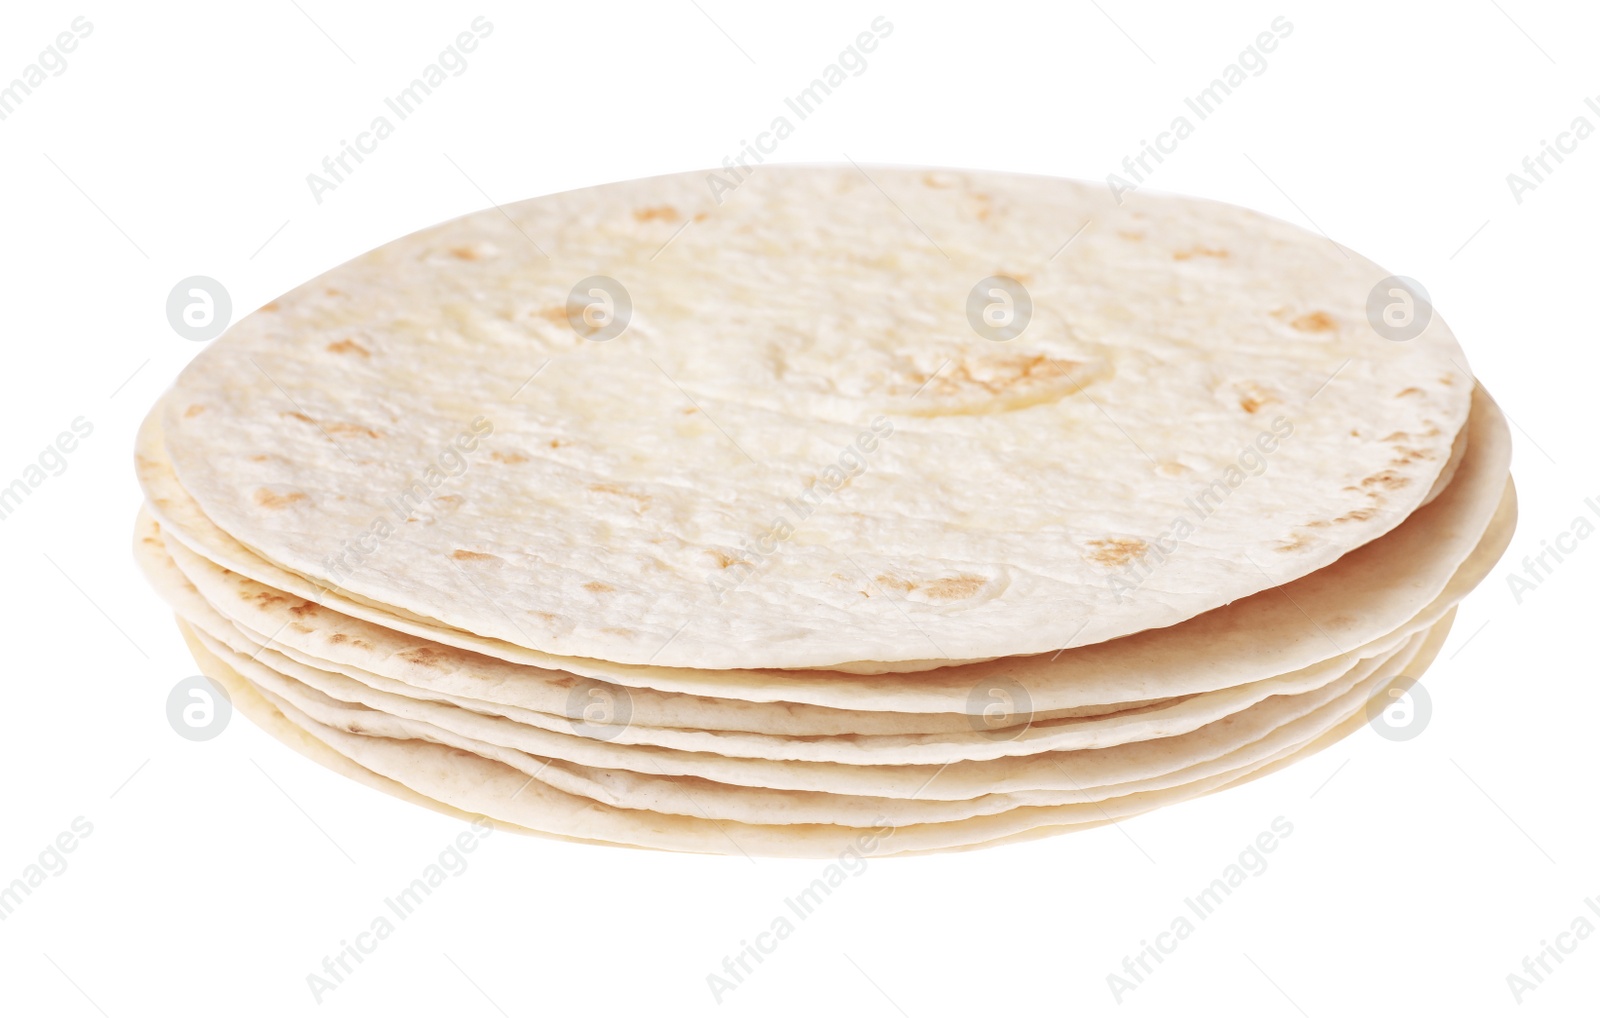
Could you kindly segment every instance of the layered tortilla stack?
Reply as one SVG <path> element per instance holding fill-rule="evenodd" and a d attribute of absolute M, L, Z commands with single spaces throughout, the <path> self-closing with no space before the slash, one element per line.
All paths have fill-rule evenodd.
<path fill-rule="evenodd" d="M 1444 323 L 1383 270 L 1321 236 L 1217 202 L 1136 195 L 1046 177 L 853 167 L 763 168 L 729 190 L 696 173 L 596 187 L 471 214 L 380 247 L 267 304 L 201 352 L 146 420 L 136 458 L 147 501 L 136 530 L 138 560 L 175 612 L 200 668 L 259 726 L 332 769 L 413 802 L 560 839 L 709 853 L 832 856 L 853 845 L 884 855 L 966 848 L 1096 826 L 1254 779 L 1324 747 L 1366 724 L 1370 704 L 1412 683 L 1438 652 L 1457 606 L 1507 546 L 1515 518 L 1507 428 Z"/>

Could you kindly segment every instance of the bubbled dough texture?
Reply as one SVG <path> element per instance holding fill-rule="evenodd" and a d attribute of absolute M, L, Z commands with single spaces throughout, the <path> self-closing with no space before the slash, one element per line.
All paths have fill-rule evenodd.
<path fill-rule="evenodd" d="M 268 559 L 376 602 L 551 654 L 704 669 L 992 658 L 1087 644 L 1182 620 L 1323 566 L 1393 527 L 1424 499 L 1466 417 L 1471 386 L 1459 348 L 1440 319 L 1411 342 L 1388 342 L 1366 324 L 1365 298 L 1385 271 L 1304 230 L 1215 202 L 1136 196 L 1116 208 L 1099 186 L 999 174 L 870 169 L 875 185 L 853 168 L 763 168 L 717 207 L 697 173 L 603 186 L 476 213 L 388 244 L 335 269 L 241 321 L 190 364 L 167 403 L 166 440 L 182 483 L 212 520 Z M 1262 476 L 1246 478 L 1131 598 L 1118 599 L 1112 580 L 1150 543 L 1281 414 L 1295 425 Z M 750 579 L 719 598 L 711 586 L 817 477 L 880 414 L 894 424 L 860 473 L 821 504 Z M 347 576 L 333 576 L 327 560 L 363 533 L 480 414 L 494 426 L 470 462 Z M 563 310 L 574 281 L 599 272 L 623 281 L 635 307 L 628 331 L 604 344 L 577 338 Z M 1028 330 L 1004 344 L 977 337 L 964 314 L 972 283 L 995 273 L 1023 280 L 1035 305 Z"/>

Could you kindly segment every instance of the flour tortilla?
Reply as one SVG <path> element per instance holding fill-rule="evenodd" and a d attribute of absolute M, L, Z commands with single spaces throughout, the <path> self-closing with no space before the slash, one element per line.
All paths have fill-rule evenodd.
<path fill-rule="evenodd" d="M 610 734 L 619 744 L 641 744 L 773 760 L 803 760 L 868 764 L 941 764 L 960 759 L 989 759 L 1055 750 L 1082 749 L 1181 734 L 1254 704 L 1267 696 L 1297 693 L 1322 686 L 1350 666 L 1346 654 L 1310 670 L 1097 717 L 1035 722 L 1018 731 L 988 737 L 973 730 L 943 735 L 856 736 L 796 739 L 753 733 L 653 729 L 638 724 Z M 1500 512 L 1481 543 L 1436 601 L 1396 633 L 1360 649 L 1360 658 L 1376 657 L 1413 632 L 1431 625 L 1475 586 L 1500 555 L 1514 526 L 1514 493 L 1508 485 Z M 267 643 L 257 636 L 242 647 L 218 628 L 220 622 L 179 573 L 160 576 L 160 558 L 146 566 L 154 583 L 182 614 L 231 646 L 256 656 Z M 530 712 L 516 712 L 475 697 L 462 705 L 481 713 L 512 715 L 539 728 L 582 735 L 593 734 L 585 727 Z M 341 677 L 314 678 L 324 664 L 313 659 L 287 660 L 276 667 L 322 688 Z M 355 669 L 339 670 L 369 687 L 404 697 L 421 693 Z M 274 632 L 297 631 L 314 612 L 304 605 Z M 560 748 L 550 748 L 552 735 L 540 732 L 528 736 L 543 739 L 546 750 L 560 755 Z M 147 549 L 160 541 L 148 536 L 139 543 Z"/>
<path fill-rule="evenodd" d="M 907 767 L 867 766 L 838 767 L 828 764 L 732 759 L 714 753 L 665 751 L 637 752 L 633 747 L 545 732 L 492 717 L 378 692 L 332 673 L 301 666 L 234 633 L 218 632 L 214 612 L 206 623 L 204 609 L 175 598 L 175 608 L 228 648 L 291 675 L 327 695 L 388 712 L 404 719 L 427 721 L 453 732 L 535 754 L 551 754 L 589 765 L 672 775 L 691 774 L 713 780 L 763 786 L 880 795 L 916 793 L 923 798 L 966 798 L 1009 789 L 1047 786 L 1064 787 L 1049 768 L 1022 770 L 1003 766 Z M 726 753 L 729 747 L 713 744 L 710 748 Z M 1057 754 L 1057 761 L 1073 758 Z"/>
<path fill-rule="evenodd" d="M 136 523 L 135 556 L 149 581 L 181 617 L 218 636 L 215 625 L 205 626 L 205 616 L 218 614 L 218 607 L 208 603 L 173 557 L 182 558 L 189 574 L 200 576 L 228 614 L 226 622 L 259 647 L 268 645 L 303 665 L 331 668 L 374 687 L 402 695 L 437 699 L 483 713 L 500 713 L 526 723 L 565 732 L 584 727 L 581 709 L 595 697 L 626 699 L 632 728 L 755 732 L 775 736 L 847 736 L 942 732 L 972 734 L 974 721 L 968 715 L 847 711 L 805 704 L 761 703 L 659 692 L 640 687 L 630 689 L 565 673 L 538 670 L 420 640 L 327 610 L 239 576 L 226 577 L 237 585 L 231 592 L 219 584 L 221 569 L 174 543 L 169 548 L 152 516 L 142 510 Z M 1145 700 L 1032 712 L 1031 723 L 1065 717 L 1095 717 L 1162 706 L 1170 700 Z M 382 674 L 366 671 L 359 664 L 385 669 Z"/>
<path fill-rule="evenodd" d="M 179 480 L 209 518 L 264 559 L 357 598 L 555 656 L 693 668 L 829 668 L 846 664 L 995 658 L 1097 643 L 1179 622 L 1327 565 L 1398 526 L 1427 496 L 1468 413 L 1471 382 L 1462 352 L 1439 315 L 1405 343 L 1383 338 L 1367 321 L 1368 295 L 1389 273 L 1303 229 L 1213 201 L 1137 194 L 1115 204 L 1102 186 L 1011 174 L 844 167 L 765 167 L 719 206 L 697 173 L 614 184 L 488 209 L 398 240 L 330 271 L 241 320 L 188 364 L 166 403 L 163 430 Z M 579 338 L 565 310 L 575 283 L 600 271 L 627 287 L 632 311 L 627 331 L 604 343 Z M 969 293 L 997 273 L 1025 281 L 1032 323 L 1011 340 L 984 338 L 969 321 Z M 1132 598 L 1112 582 L 1211 487 L 1215 506 Z M 867 465 L 845 481 L 834 465 L 858 441 Z M 1278 434 L 1261 475 L 1243 452 Z M 754 558 L 761 569 L 741 584 L 728 583 Z M 790 503 L 810 505 L 779 527 Z"/>
<path fill-rule="evenodd" d="M 1264 778 L 1325 750 L 1359 731 L 1368 724 L 1367 707 L 1363 705 L 1331 729 L 1301 746 L 1280 754 L 1223 785 L 1202 793 L 1197 798 L 1226 791 L 1240 785 Z M 1454 620 L 1453 612 L 1431 630 L 1426 642 L 1414 658 L 1403 670 L 1402 679 L 1408 677 L 1413 680 L 1424 673 L 1440 652 Z M 1069 825 L 1045 826 L 987 842 L 957 847 L 956 852 L 991 848 L 1069 833 L 1080 828 Z M 1381 697 L 1392 684 L 1406 684 L 1397 679 L 1397 683 L 1377 683 L 1372 698 Z M 931 854 L 927 852 L 910 852 L 902 855 Z"/>
<path fill-rule="evenodd" d="M 555 659 L 506 644 L 421 625 L 326 594 L 245 551 L 209 522 L 185 494 L 163 458 L 159 427 L 152 416 L 140 436 L 139 473 L 164 534 L 197 555 L 239 571 L 226 580 L 194 574 L 190 577 L 203 587 L 245 582 L 245 573 L 296 597 L 334 602 L 345 616 L 444 643 L 454 641 L 484 655 L 560 673 L 580 674 L 631 686 L 733 699 L 800 702 L 857 710 L 961 713 L 968 710 L 974 688 L 1007 677 L 1027 689 L 1035 710 L 1045 711 L 1125 699 L 1148 700 L 1220 688 L 1318 665 L 1333 650 L 1357 647 L 1392 632 L 1434 599 L 1484 532 L 1502 494 L 1509 457 L 1509 437 L 1502 417 L 1485 394 L 1475 398 L 1465 457 L 1445 493 L 1391 533 L 1312 576 L 1245 599 L 1178 626 L 1066 652 L 944 668 L 914 675 L 853 676 L 836 672 L 638 668 L 601 662 Z M 206 598 L 226 611 L 251 611 L 248 601 L 212 588 Z M 260 618 L 244 623 L 262 632 L 273 630 Z"/>
<path fill-rule="evenodd" d="M 317 694 L 391 715 L 400 722 L 417 721 L 474 740 L 471 746 L 445 741 L 464 749 L 487 743 L 535 756 L 556 756 L 581 765 L 671 776 L 690 775 L 721 783 L 856 795 L 971 798 L 998 792 L 1044 788 L 1077 788 L 1077 782 L 1062 765 L 1071 763 L 1071 771 L 1086 774 L 1084 760 L 1116 761 L 1117 754 L 1054 753 L 1016 765 L 895 766 L 869 761 L 868 765 L 838 765 L 828 762 L 749 759 L 726 756 L 729 747 L 712 744 L 713 752 L 688 752 L 627 745 L 547 731 L 488 715 L 380 692 L 338 674 L 302 665 L 242 637 L 194 597 L 187 597 L 153 576 L 154 582 L 209 651 L 245 673 L 252 683 L 268 682 L 279 696 L 287 695 L 280 683 L 305 684 Z M 1389 653 L 1364 663 L 1333 684 L 1343 689 L 1378 668 Z M 1125 748 L 1121 754 L 1147 770 L 1155 745 Z M 1280 692 L 1275 698 L 1278 724 L 1298 707 Z M 142 563 L 158 539 L 147 535 L 140 539 Z M 372 732 L 389 720 L 378 715 L 365 722 Z M 1308 710 L 1324 699 L 1301 697 Z M 1236 726 L 1245 714 L 1228 718 Z M 301 710 L 315 711 L 296 701 Z"/>
<path fill-rule="evenodd" d="M 407 787 L 457 814 L 477 812 L 476 804 L 494 804 L 478 815 L 496 817 L 498 827 L 565 839 L 684 851 L 728 854 L 827 857 L 849 849 L 881 855 L 944 850 L 1020 837 L 1047 828 L 1049 833 L 1088 828 L 1225 787 L 1249 776 L 1250 768 L 1161 791 L 1135 794 L 1104 802 L 1054 807 L 1023 807 L 1004 814 L 949 823 L 863 829 L 818 824 L 755 825 L 619 809 L 585 801 L 526 779 L 519 770 L 463 752 L 416 740 L 401 741 L 353 735 L 318 724 L 280 701 L 271 727 L 279 735 L 285 724 L 315 735 L 308 741 L 330 747 L 343 763 L 317 751 L 307 753 L 345 773 L 362 772 L 399 775 Z M 204 672 L 233 692 L 250 686 L 191 638 L 190 646 Z M 1431 641 L 1435 654 L 1442 630 Z"/>
<path fill-rule="evenodd" d="M 1305 694 L 1327 687 L 1329 680 L 1308 683 L 1298 676 L 1282 682 L 1271 680 L 1177 701 L 1159 708 L 1120 712 L 1102 717 L 1036 723 L 993 739 L 972 731 L 942 736 L 852 736 L 797 739 L 753 733 L 645 730 L 632 724 L 614 740 L 594 739 L 592 728 L 575 725 L 567 733 L 383 692 L 341 674 L 296 661 L 226 630 L 201 617 L 192 620 L 207 637 L 207 647 L 217 654 L 216 642 L 340 700 L 364 704 L 378 711 L 459 730 L 443 718 L 458 719 L 485 738 L 535 753 L 565 757 L 637 747 L 653 750 L 662 744 L 700 754 L 783 763 L 802 762 L 864 766 L 940 766 L 958 762 L 1034 756 L 1040 753 L 1094 749 L 1160 739 L 1183 734 L 1251 709 L 1265 700 Z M 1374 653 L 1374 659 L 1388 655 L 1412 634 L 1397 634 Z M 604 765 L 625 767 L 629 764 L 612 758 Z M 1331 682 L 1338 682 L 1347 672 L 1335 672 Z M 481 733 L 500 732 L 501 738 Z"/>
<path fill-rule="evenodd" d="M 1426 639 L 1420 632 L 1395 651 L 1361 666 L 1328 687 L 1292 697 L 1280 697 L 1180 737 L 1009 760 L 974 780 L 973 767 L 930 768 L 924 785 L 949 776 L 976 789 L 967 799 L 923 797 L 921 788 L 898 797 L 876 782 L 882 768 L 828 764 L 808 767 L 811 772 L 847 773 L 871 791 L 856 793 L 787 789 L 796 780 L 782 775 L 776 788 L 762 782 L 768 772 L 798 769 L 794 763 L 751 769 L 745 761 L 702 755 L 696 764 L 739 781 L 623 769 L 651 765 L 660 753 L 633 752 L 617 767 L 596 766 L 535 754 L 421 721 L 340 700 L 274 670 L 270 659 L 253 660 L 198 632 L 199 643 L 276 702 L 286 702 L 316 722 L 355 734 L 403 740 L 419 739 L 463 750 L 505 764 L 562 791 L 618 807 L 756 823 L 826 823 L 868 827 L 879 817 L 894 825 L 949 821 L 1002 812 L 1022 806 L 1059 805 L 1157 789 L 1245 766 L 1329 726 L 1367 698 L 1371 685 L 1393 677 L 1386 669 L 1393 660 L 1409 661 Z M 1175 773 L 1184 775 L 1182 782 L 1168 779 Z"/>

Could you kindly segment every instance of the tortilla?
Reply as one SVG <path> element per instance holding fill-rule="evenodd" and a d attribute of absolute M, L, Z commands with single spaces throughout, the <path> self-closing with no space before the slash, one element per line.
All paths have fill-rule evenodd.
<path fill-rule="evenodd" d="M 869 854 L 897 854 L 944 850 L 1045 833 L 1093 827 L 1246 781 L 1254 768 L 1247 767 L 1161 790 L 1135 793 L 1107 800 L 1052 807 L 1023 807 L 1000 814 L 947 823 L 897 826 L 885 823 L 862 829 L 836 824 L 765 825 L 620 809 L 560 792 L 504 764 L 421 740 L 398 740 L 352 734 L 317 723 L 283 701 L 258 696 L 271 703 L 283 721 L 307 734 L 345 761 L 337 767 L 348 774 L 351 767 L 398 778 L 405 787 L 448 808 L 455 815 L 478 813 L 509 829 L 573 840 L 706 853 L 827 857 L 854 845 Z M 189 645 L 206 673 L 231 691 L 251 686 L 191 637 Z M 1447 625 L 1436 629 L 1418 656 L 1432 658 L 1444 637 Z"/>
<path fill-rule="evenodd" d="M 256 613 L 242 622 L 260 632 L 273 633 L 283 626 L 260 612 L 262 599 L 290 593 L 304 602 L 294 607 L 313 623 L 326 617 L 318 602 L 336 605 L 335 636 L 357 620 L 373 624 L 348 630 L 366 643 L 384 638 L 373 627 L 544 670 L 561 683 L 576 674 L 625 686 L 717 698 L 813 704 L 851 710 L 966 713 L 974 690 L 1004 679 L 1025 688 L 1033 710 L 1042 712 L 1122 700 L 1150 700 L 1225 687 L 1316 666 L 1332 652 L 1347 652 L 1392 632 L 1437 597 L 1488 527 L 1500 504 L 1509 460 L 1509 432 L 1492 399 L 1476 395 L 1467 454 L 1447 491 L 1390 534 L 1314 575 L 1238 601 L 1184 624 L 1064 652 L 945 667 L 912 675 L 871 675 L 795 670 L 715 670 L 653 667 L 556 658 L 367 608 L 307 583 L 242 549 L 200 514 L 163 460 L 159 427 L 152 414 L 140 436 L 138 463 L 151 511 L 173 542 L 172 552 L 210 601 L 226 613 Z M 232 573 L 222 577 L 183 556 L 221 563 Z M 443 650 L 448 669 L 476 664 Z"/>
<path fill-rule="evenodd" d="M 607 185 L 478 212 L 389 243 L 299 287 L 237 323 L 188 365 L 165 404 L 162 429 L 178 479 L 208 518 L 262 558 L 356 599 L 555 656 L 691 668 L 815 668 L 992 659 L 1094 644 L 1182 621 L 1325 567 L 1397 526 L 1419 507 L 1447 462 L 1471 401 L 1464 356 L 1439 315 L 1406 343 L 1383 338 L 1366 321 L 1368 294 L 1388 273 L 1302 229 L 1217 202 L 1136 194 L 1115 205 L 1098 186 L 1000 173 L 769 166 L 716 206 L 696 173 Z M 570 293 L 583 304 L 605 287 L 628 328 L 603 342 L 571 324 Z M 1027 329 L 1002 339 L 981 327 L 1005 303 L 1032 308 Z M 1028 296 L 996 298 L 995 276 L 1022 280 Z M 1063 237 L 1087 219 L 1092 225 L 1056 258 Z M 1130 597 L 1126 566 L 1149 566 Z M 908 214 L 938 246 L 907 234 Z M 549 237 L 548 258 L 528 238 Z"/>

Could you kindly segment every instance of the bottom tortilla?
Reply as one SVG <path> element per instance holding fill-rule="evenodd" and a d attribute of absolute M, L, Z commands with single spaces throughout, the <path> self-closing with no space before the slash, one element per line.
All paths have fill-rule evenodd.
<path fill-rule="evenodd" d="M 318 724 L 286 704 L 274 704 L 245 679 L 210 653 L 180 621 L 185 637 L 203 672 L 227 690 L 236 708 L 271 735 L 324 766 L 394 796 L 469 821 L 483 815 L 501 829 L 569 841 L 689 852 L 826 858 L 851 850 L 882 856 L 968 849 L 1044 837 L 1099 826 L 1256 779 L 1340 740 L 1364 724 L 1370 689 L 1357 707 L 1324 731 L 1250 766 L 1173 787 L 1064 807 L 1023 807 L 996 815 L 951 822 L 872 827 L 813 824 L 760 825 L 615 808 L 550 789 L 509 766 L 436 744 L 352 734 Z M 1434 659 L 1448 631 L 1453 612 L 1431 628 L 1414 658 L 1398 670 L 1414 678 Z"/>

